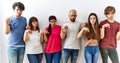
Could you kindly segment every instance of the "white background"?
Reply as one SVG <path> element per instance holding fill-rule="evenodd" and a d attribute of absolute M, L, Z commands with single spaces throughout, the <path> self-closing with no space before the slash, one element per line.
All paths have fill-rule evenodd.
<path fill-rule="evenodd" d="M 12 15 L 13 15 L 12 4 L 16 1 L 20 1 L 24 3 L 25 7 L 25 12 L 24 10 L 23 14 L 27 19 L 28 20 L 31 16 L 35 16 L 39 19 L 39 23 L 42 30 L 44 30 L 45 27 L 48 26 L 48 18 L 50 15 L 54 15 L 56 16 L 58 20 L 58 24 L 62 25 L 63 23 L 67 22 L 69 18 L 68 17 L 68 11 L 71 9 L 76 9 L 78 13 L 77 21 L 78 20 L 82 22 L 86 22 L 89 14 L 92 12 L 94 12 L 98 15 L 99 21 L 103 20 L 105 19 L 104 12 L 104 8 L 109 5 L 114 6 L 116 9 L 115 19 L 119 22 L 120 20 L 120 0 L 0 0 L 0 63 L 7 63 L 7 47 L 6 43 L 7 44 L 6 40 L 7 36 L 5 35 L 4 35 L 3 31 L 4 31 L 3 27 L 5 22 L 4 21 L 6 18 Z M 85 63 L 83 51 L 83 48 L 81 48 L 81 52 L 80 53 L 82 54 L 79 54 L 78 63 Z M 118 47 L 117 49 L 119 57 L 120 57 L 120 43 L 118 40 Z M 99 55 L 98 63 L 102 63 L 101 60 L 101 56 Z M 43 59 L 42 63 L 45 63 L 45 57 L 43 57 Z M 25 58 L 24 63 L 28 63 L 25 56 Z M 82 46 L 84 42 L 82 40 Z M 111 63 L 110 59 L 108 63 Z M 120 58 L 119 59 L 120 61 Z"/>

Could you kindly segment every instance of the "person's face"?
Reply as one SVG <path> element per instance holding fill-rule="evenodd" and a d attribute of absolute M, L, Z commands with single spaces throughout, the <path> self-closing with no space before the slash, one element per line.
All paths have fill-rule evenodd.
<path fill-rule="evenodd" d="M 69 13 L 69 17 L 70 21 L 75 22 L 77 15 L 75 11 L 72 11 Z"/>
<path fill-rule="evenodd" d="M 105 16 L 109 19 L 113 19 L 114 16 L 114 12 L 112 11 L 110 12 Z"/>
<path fill-rule="evenodd" d="M 38 25 L 38 22 L 37 21 L 33 21 L 32 24 L 35 29 Z"/>
<path fill-rule="evenodd" d="M 14 12 L 15 10 L 15 14 L 18 18 L 19 17 L 22 15 L 23 9 L 22 11 L 19 7 L 15 7 Z"/>
<path fill-rule="evenodd" d="M 51 19 L 50 22 L 51 26 L 55 26 L 56 24 L 56 20 L 55 19 Z"/>
<path fill-rule="evenodd" d="M 92 15 L 90 17 L 90 22 L 93 26 L 96 22 L 96 16 Z"/>

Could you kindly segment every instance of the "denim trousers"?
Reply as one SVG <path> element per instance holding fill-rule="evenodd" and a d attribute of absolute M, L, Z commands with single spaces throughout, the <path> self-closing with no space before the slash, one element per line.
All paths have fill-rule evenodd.
<path fill-rule="evenodd" d="M 71 63 L 76 63 L 76 62 L 78 55 L 79 50 L 77 49 L 63 49 L 62 54 L 62 63 L 67 63 L 70 56 L 71 56 Z"/>
<path fill-rule="evenodd" d="M 102 63 L 108 63 L 108 56 L 109 56 L 112 62 L 113 63 L 119 63 L 119 60 L 117 52 L 115 48 L 100 48 L 101 55 L 102 59 Z"/>
<path fill-rule="evenodd" d="M 52 60 L 54 60 L 54 63 L 60 63 L 61 53 L 61 51 L 57 52 L 51 53 L 45 53 L 46 61 L 46 63 L 52 63 Z"/>
<path fill-rule="evenodd" d="M 84 55 L 85 57 L 86 63 L 97 63 L 99 51 L 99 47 L 97 46 L 89 46 L 85 47 L 84 51 Z"/>
<path fill-rule="evenodd" d="M 24 54 L 25 50 L 25 47 L 19 47 L 9 46 L 8 49 L 8 55 L 9 63 L 23 63 Z"/>
<path fill-rule="evenodd" d="M 28 59 L 30 63 L 41 63 L 42 59 L 43 53 L 39 53 L 41 54 L 27 54 Z"/>

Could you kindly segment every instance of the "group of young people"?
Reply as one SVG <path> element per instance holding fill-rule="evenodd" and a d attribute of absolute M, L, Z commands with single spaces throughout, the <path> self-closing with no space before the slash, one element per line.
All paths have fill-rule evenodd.
<path fill-rule="evenodd" d="M 5 28 L 5 34 L 8 34 L 8 55 L 9 63 L 23 63 L 24 53 L 26 49 L 27 56 L 30 63 L 41 63 L 43 54 L 45 53 L 46 61 L 46 63 L 52 63 L 52 62 L 56 63 L 60 63 L 61 57 L 62 59 L 62 63 L 68 63 L 68 59 L 69 59 L 71 55 L 71 63 L 76 63 L 80 47 L 80 41 L 79 41 L 81 37 L 84 37 L 85 43 L 84 48 L 85 46 L 84 53 L 86 63 L 97 63 L 99 53 L 99 49 L 100 50 L 103 63 L 108 63 L 108 58 L 109 56 L 112 62 L 113 63 L 119 63 L 118 55 L 116 50 L 117 44 L 117 42 L 116 41 L 120 39 L 120 30 L 119 32 L 120 27 L 118 22 L 114 20 L 115 8 L 112 6 L 107 6 L 104 11 L 104 13 L 107 18 L 99 23 L 98 17 L 96 13 L 90 13 L 88 17 L 88 22 L 82 23 L 81 22 L 76 20 L 77 16 L 77 12 L 75 9 L 71 9 L 69 12 L 69 21 L 61 26 L 56 24 L 57 23 L 57 19 L 56 16 L 53 15 L 49 16 L 48 20 L 49 22 L 49 26 L 45 28 L 44 32 L 40 29 L 39 22 L 37 18 L 38 17 L 30 17 L 28 24 L 26 18 L 22 16 L 22 12 L 23 12 L 25 8 L 23 3 L 19 2 L 15 2 L 13 5 L 13 9 L 15 13 L 15 15 L 10 17 L 6 19 Z M 43 48 L 42 44 L 45 43 L 45 50 L 43 50 Z M 64 40 L 63 48 L 62 46 L 62 40 Z"/>

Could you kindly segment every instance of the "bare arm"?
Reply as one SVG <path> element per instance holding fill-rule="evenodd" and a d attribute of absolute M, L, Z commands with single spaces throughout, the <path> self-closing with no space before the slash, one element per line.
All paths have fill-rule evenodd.
<path fill-rule="evenodd" d="M 105 31 L 104 33 L 104 28 L 102 28 L 104 27 L 100 28 L 100 38 L 103 39 L 104 37 Z"/>
<path fill-rule="evenodd" d="M 79 33 L 78 32 L 77 39 L 81 38 L 84 32 L 89 32 L 89 29 L 86 27 L 84 27 L 84 29 L 83 27 Z"/>
<path fill-rule="evenodd" d="M 10 26 L 7 24 L 10 22 L 10 18 L 8 18 L 6 19 L 5 28 L 5 34 L 8 34 L 10 31 Z"/>
<path fill-rule="evenodd" d="M 44 33 L 43 32 L 39 33 L 41 34 L 40 41 L 42 44 L 44 41 Z"/>
<path fill-rule="evenodd" d="M 120 30 L 118 33 L 117 31 L 116 39 L 119 40 L 120 40 Z"/>
<path fill-rule="evenodd" d="M 23 40 L 26 42 L 29 40 L 28 36 L 29 30 L 26 30 L 24 34 Z"/>
<path fill-rule="evenodd" d="M 67 31 L 65 29 L 61 29 L 61 34 L 60 32 L 61 39 L 65 39 L 66 35 L 67 35 Z"/>

